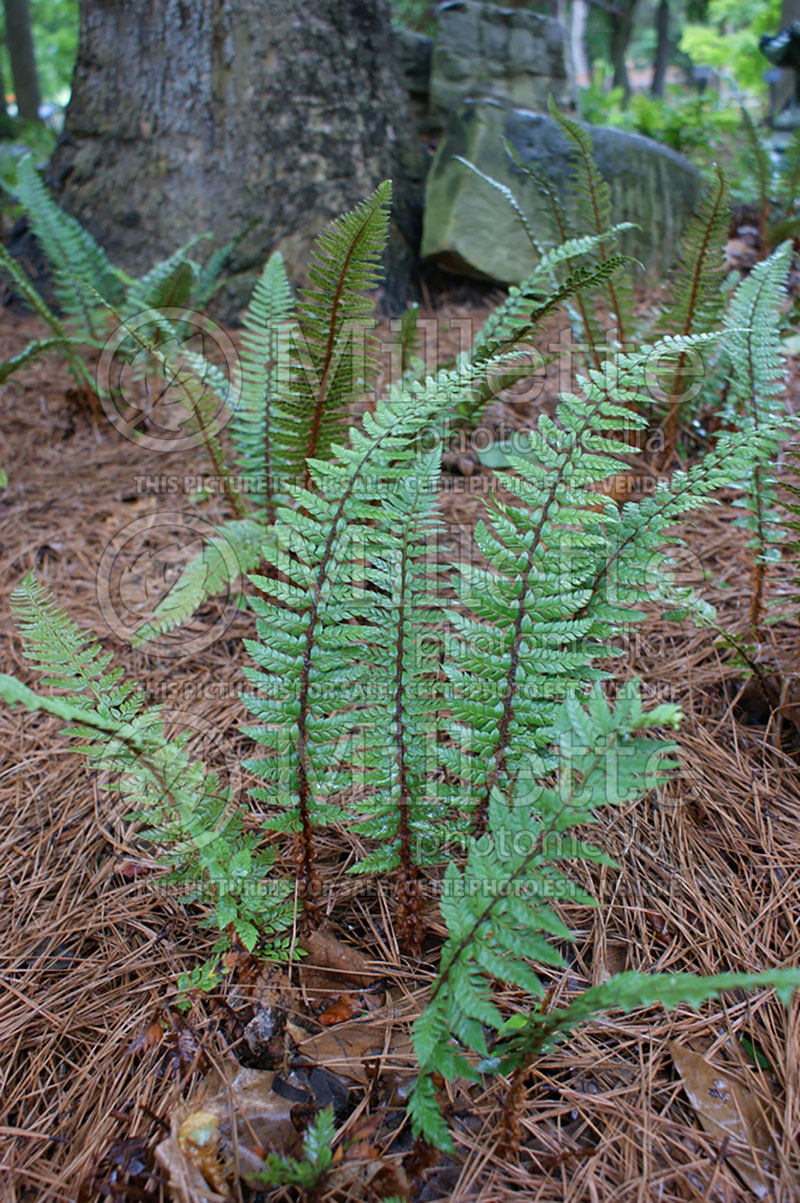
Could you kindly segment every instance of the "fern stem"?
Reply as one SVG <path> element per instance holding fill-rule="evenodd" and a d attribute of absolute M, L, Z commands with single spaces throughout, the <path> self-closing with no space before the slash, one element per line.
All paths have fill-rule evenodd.
<path fill-rule="evenodd" d="M 248 515 L 248 510 L 241 495 L 233 490 L 231 486 L 230 474 L 222 456 L 222 451 L 217 441 L 208 433 L 200 405 L 195 399 L 193 389 L 188 389 L 193 416 L 204 447 L 215 473 L 221 481 L 224 496 L 231 506 L 237 519 L 245 519 Z"/>
<path fill-rule="evenodd" d="M 476 810 L 473 828 L 474 834 L 479 839 L 486 831 L 491 793 L 505 770 L 506 764 L 506 755 L 511 739 L 511 727 L 519 666 L 520 649 L 523 639 L 522 625 L 526 614 L 526 603 L 536 555 L 540 546 L 551 508 L 555 504 L 565 471 L 571 461 L 569 451 L 554 475 L 550 488 L 541 508 L 533 539 L 529 548 L 525 565 L 520 577 L 519 603 L 513 626 L 513 636 L 501 717 L 498 724 L 498 740 L 494 752 L 494 764 L 489 774 Z M 591 427 L 595 411 L 594 406 L 585 416 L 583 424 L 575 433 L 575 440 L 578 444 L 581 439 Z"/>
<path fill-rule="evenodd" d="M 399 791 L 398 800 L 399 869 L 398 876 L 398 891 L 400 911 L 398 924 L 401 946 L 408 955 L 418 957 L 421 951 L 421 925 L 418 875 L 412 852 L 410 814 L 411 792 L 409 787 L 404 709 L 405 604 L 409 570 L 408 553 L 408 528 L 406 528 L 402 547 L 400 593 L 397 628 L 398 633 L 395 661 L 395 681 L 394 718 Z"/>

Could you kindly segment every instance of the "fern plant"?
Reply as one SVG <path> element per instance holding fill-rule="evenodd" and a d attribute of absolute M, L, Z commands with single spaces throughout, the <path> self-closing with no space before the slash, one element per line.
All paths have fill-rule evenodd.
<path fill-rule="evenodd" d="M 560 963 L 547 937 L 570 938 L 550 904 L 577 894 L 561 863 L 572 858 L 602 859 L 573 829 L 593 820 L 602 804 L 629 801 L 650 788 L 668 766 L 669 747 L 641 738 L 648 729 L 678 721 L 671 706 L 644 715 L 635 689 L 609 709 L 599 685 L 623 624 L 637 620 L 645 597 L 692 605 L 692 596 L 672 585 L 662 549 L 676 518 L 712 500 L 717 489 L 750 480 L 772 452 L 784 419 L 775 405 L 755 403 L 703 458 L 659 486 L 652 496 L 619 508 L 595 489 L 621 462 L 620 430 L 643 423 L 651 359 L 682 356 L 715 340 L 712 334 L 674 337 L 599 361 L 537 426 L 507 483 L 517 504 L 491 499 L 475 535 L 483 565 L 444 564 L 435 502 L 440 446 L 418 452 L 421 437 L 472 401 L 486 370 L 506 370 L 520 313 L 516 296 L 474 354 L 421 383 L 407 375 L 337 444 L 342 401 L 361 385 L 351 365 L 340 370 L 334 352 L 350 313 L 364 317 L 359 288 L 372 279 L 380 232 L 386 228 L 383 188 L 327 241 L 306 326 L 314 374 L 284 393 L 278 352 L 291 311 L 279 264 L 273 260 L 254 311 L 250 412 L 236 438 L 253 475 L 261 446 L 278 447 L 299 393 L 318 407 L 304 429 L 319 454 L 307 456 L 297 479 L 281 482 L 251 519 L 253 552 L 266 571 L 251 574 L 257 638 L 246 642 L 253 755 L 246 766 L 261 779 L 253 794 L 265 816 L 263 833 L 245 833 L 226 784 L 189 757 L 185 736 L 168 743 L 161 709 L 144 707 L 141 695 L 30 578 L 14 596 L 27 653 L 59 696 L 39 696 L 13 678 L 0 676 L 2 697 L 61 716 L 138 814 L 178 880 L 212 910 L 207 920 L 247 945 L 285 954 L 291 925 L 318 921 L 321 878 L 320 835 L 333 825 L 354 831 L 351 871 L 387 876 L 394 899 L 396 927 L 407 955 L 419 955 L 425 933 L 421 878 L 438 877 L 454 844 L 468 846 L 466 862 L 443 869 L 441 911 L 448 933 L 431 999 L 413 1034 L 422 1072 L 410 1108 L 415 1131 L 445 1148 L 450 1138 L 437 1106 L 435 1081 L 502 1070 L 522 1075 L 539 1050 L 602 1007 L 695 1002 L 731 986 L 775 983 L 785 995 L 800 982 L 798 969 L 703 979 L 625 975 L 552 1014 L 535 1009 L 541 987 L 535 966 Z M 750 360 L 761 382 L 751 394 L 769 401 L 773 345 L 770 333 L 753 342 Z M 767 264 L 741 303 L 756 321 L 779 270 Z M 286 900 L 295 883 L 277 875 L 274 846 L 288 840 L 293 850 L 300 917 Z M 503 1013 L 497 985 L 511 984 L 526 994 L 522 1018 Z M 739 313 L 721 337 L 735 341 L 748 314 Z M 262 344 L 275 349 L 262 374 L 256 357 Z"/>
<path fill-rule="evenodd" d="M 798 183 L 800 179 L 800 136 L 796 130 L 778 160 L 763 138 L 746 108 L 741 107 L 741 116 L 744 135 L 744 166 L 756 191 L 760 242 L 760 258 L 766 257 L 783 241 L 797 238 L 800 233 L 800 211 L 798 207 Z"/>
<path fill-rule="evenodd" d="M 9 278 L 13 287 L 50 329 L 50 338 L 32 341 L 19 356 L 0 364 L 0 381 L 43 355 L 57 351 L 65 356 L 69 369 L 79 385 L 93 391 L 96 386 L 93 376 L 78 352 L 80 347 L 100 351 L 107 332 L 107 313 L 118 311 L 123 318 L 149 310 L 156 314 L 166 308 L 204 308 L 219 285 L 221 271 L 237 240 L 230 242 L 214 253 L 203 267 L 192 260 L 188 253 L 201 239 L 196 238 L 136 280 L 110 263 L 104 250 L 79 222 L 60 208 L 50 196 L 36 168 L 34 156 L 26 155 L 18 163 L 13 184 L 1 184 L 20 204 L 50 267 L 58 317 L 14 259 L 0 246 L 0 268 Z"/>
<path fill-rule="evenodd" d="M 672 285 L 672 294 L 659 322 L 662 333 L 679 336 L 709 332 L 719 328 L 723 305 L 721 286 L 729 215 L 729 189 L 724 173 L 717 166 L 715 182 L 708 187 L 685 232 Z M 678 358 L 664 391 L 667 407 L 663 461 L 667 467 L 671 466 L 677 450 L 680 419 L 691 409 L 686 400 L 689 365 L 684 354 Z"/>

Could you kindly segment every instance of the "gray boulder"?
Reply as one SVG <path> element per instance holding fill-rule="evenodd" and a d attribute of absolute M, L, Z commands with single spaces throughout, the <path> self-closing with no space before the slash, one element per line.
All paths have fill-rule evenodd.
<path fill-rule="evenodd" d="M 533 226 L 547 240 L 549 225 L 545 201 L 537 185 L 507 156 L 502 139 L 507 138 L 521 159 L 549 179 L 568 214 L 575 209 L 571 145 L 553 118 L 483 100 L 466 103 L 449 124 L 427 178 L 422 249 L 422 257 L 451 271 L 504 284 L 518 283 L 531 273 L 538 259 L 505 198 L 453 157 L 459 155 L 511 190 Z M 629 220 L 640 227 L 620 236 L 621 249 L 641 261 L 648 272 L 665 271 L 673 263 L 685 225 L 703 190 L 702 175 L 682 156 L 641 136 L 601 127 L 592 127 L 595 162 L 611 187 L 613 224 Z"/>
<path fill-rule="evenodd" d="M 568 67 L 570 60 L 565 29 L 557 20 L 520 9 L 506 9 L 472 0 L 453 0 L 441 6 L 432 59 L 430 85 L 430 120 L 441 128 L 466 98 L 488 97 L 513 106 L 546 113 L 549 93 L 562 108 L 574 105 L 575 95 Z"/>

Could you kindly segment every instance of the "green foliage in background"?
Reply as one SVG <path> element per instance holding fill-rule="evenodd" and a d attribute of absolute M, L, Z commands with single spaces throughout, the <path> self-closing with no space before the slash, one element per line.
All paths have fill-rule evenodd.
<path fill-rule="evenodd" d="M 763 95 L 766 88 L 763 77 L 770 65 L 759 48 L 760 35 L 777 33 L 781 26 L 781 0 L 714 0 L 710 0 L 706 20 L 703 24 L 689 23 L 684 29 L 679 48 L 689 56 L 695 65 L 712 67 L 721 74 L 731 77 L 740 88 Z"/>
<path fill-rule="evenodd" d="M 79 0 L 30 0 L 32 30 L 42 101 L 63 105 L 68 100 L 77 49 L 79 24 Z M 4 9 L 0 5 L 0 63 L 6 94 L 13 94 L 13 79 L 6 41 Z"/>

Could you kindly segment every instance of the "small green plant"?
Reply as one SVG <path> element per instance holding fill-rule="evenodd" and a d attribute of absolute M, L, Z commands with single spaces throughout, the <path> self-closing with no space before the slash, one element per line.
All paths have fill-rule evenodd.
<path fill-rule="evenodd" d="M 265 1157 L 266 1171 L 255 1176 L 255 1180 L 266 1186 L 276 1186 L 292 1187 L 301 1190 L 308 1199 L 315 1198 L 331 1166 L 333 1159 L 333 1143 L 336 1126 L 332 1107 L 327 1107 L 320 1111 L 309 1126 L 304 1137 L 302 1159 L 288 1158 L 271 1152 Z"/>
<path fill-rule="evenodd" d="M 187 1011 L 191 1008 L 194 994 L 207 993 L 215 988 L 219 984 L 218 963 L 217 959 L 211 959 L 189 971 L 181 973 L 178 980 L 178 993 L 176 1001 L 176 1005 L 180 1010 Z"/>

